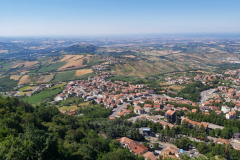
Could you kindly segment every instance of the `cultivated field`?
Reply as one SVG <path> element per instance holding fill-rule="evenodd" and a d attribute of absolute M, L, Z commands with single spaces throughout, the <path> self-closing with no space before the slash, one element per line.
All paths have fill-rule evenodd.
<path fill-rule="evenodd" d="M 60 60 L 61 62 L 64 61 L 68 63 L 66 64 L 60 68 L 59 67 L 58 71 L 62 71 L 66 70 L 79 68 L 82 67 L 82 61 L 84 61 L 80 58 L 83 58 L 83 55 L 65 55 L 63 59 Z"/>
<path fill-rule="evenodd" d="M 12 75 L 11 74 L 10 79 L 17 80 L 18 81 L 21 77 L 21 75 Z"/>
<path fill-rule="evenodd" d="M 18 83 L 18 85 L 30 83 L 29 75 L 25 75 L 22 77 L 21 78 Z"/>
<path fill-rule="evenodd" d="M 50 81 L 54 78 L 54 74 L 49 74 L 51 75 L 45 75 L 40 77 L 36 82 L 37 83 L 46 83 Z"/>
<path fill-rule="evenodd" d="M 75 76 L 80 76 L 90 73 L 94 72 L 93 71 L 92 69 L 84 69 L 80 70 L 77 70 Z"/>
<path fill-rule="evenodd" d="M 25 68 L 26 67 L 27 68 L 32 66 L 38 63 L 38 61 L 25 61 L 27 62 L 20 63 L 12 67 L 12 68 L 16 68 L 22 66 L 23 64 Z"/>

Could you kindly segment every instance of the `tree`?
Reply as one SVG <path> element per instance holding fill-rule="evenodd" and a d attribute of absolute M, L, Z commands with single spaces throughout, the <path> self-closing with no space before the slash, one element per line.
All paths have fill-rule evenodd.
<path fill-rule="evenodd" d="M 207 143 L 201 142 L 197 145 L 197 149 L 200 153 L 204 154 L 208 152 L 208 148 L 206 144 Z"/>
<path fill-rule="evenodd" d="M 159 148 L 159 144 L 158 143 L 154 143 L 154 149 L 158 149 Z"/>

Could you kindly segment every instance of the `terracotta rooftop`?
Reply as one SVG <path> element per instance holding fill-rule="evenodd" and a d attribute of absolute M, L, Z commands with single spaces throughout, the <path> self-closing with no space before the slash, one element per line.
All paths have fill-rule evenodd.
<path fill-rule="evenodd" d="M 199 122 L 193 121 L 187 118 L 183 118 L 182 121 L 182 122 L 185 121 L 193 125 L 195 125 L 202 126 L 203 124 L 204 128 L 207 128 L 208 127 L 208 123 L 202 122 L 201 123 Z"/>
<path fill-rule="evenodd" d="M 172 115 L 176 112 L 173 110 L 169 110 L 164 114 Z"/>

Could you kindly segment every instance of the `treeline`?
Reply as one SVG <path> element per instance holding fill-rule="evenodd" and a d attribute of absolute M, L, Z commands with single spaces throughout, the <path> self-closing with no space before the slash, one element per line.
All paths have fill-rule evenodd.
<path fill-rule="evenodd" d="M 192 83 L 188 85 L 178 93 L 179 94 L 174 96 L 182 97 L 182 98 L 190 100 L 194 102 L 199 102 L 201 97 L 200 96 L 200 92 L 211 88 L 214 88 L 214 86 L 206 85 L 202 84 L 202 82 L 198 81 L 199 82 Z"/>
<path fill-rule="evenodd" d="M 119 160 L 126 159 L 135 160 L 139 159 L 143 160 L 143 157 L 137 157 L 127 149 L 123 149 L 120 144 L 120 143 L 113 139 L 109 138 L 105 138 L 92 128 L 90 122 L 98 121 L 97 119 L 89 118 L 89 116 L 71 116 L 60 113 L 56 107 L 52 106 L 38 106 L 34 107 L 15 98 L 8 98 L 4 99 L 0 97 L 0 159 L 16 159 L 20 160 L 33 159 L 63 160 L 72 159 L 80 160 L 101 159 L 105 160 L 114 159 Z M 113 122 L 107 119 L 102 119 L 105 115 L 100 114 L 99 119 L 111 122 L 115 126 L 119 126 L 123 123 L 117 121 Z M 88 111 L 80 110 L 87 115 L 96 112 L 100 110 L 100 106 L 96 106 L 97 109 Z M 132 134 L 139 134 L 137 130 Z"/>

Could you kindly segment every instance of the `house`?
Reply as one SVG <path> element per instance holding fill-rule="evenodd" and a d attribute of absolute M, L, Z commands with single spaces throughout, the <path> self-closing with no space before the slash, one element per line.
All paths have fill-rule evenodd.
<path fill-rule="evenodd" d="M 164 130 L 167 125 L 171 130 L 174 126 L 173 124 L 162 121 L 159 121 L 160 123 L 160 124 L 163 126 Z"/>
<path fill-rule="evenodd" d="M 146 153 L 142 155 L 145 157 L 145 160 L 157 160 L 157 158 L 154 154 L 153 152 L 148 152 L 150 151 L 146 152 Z"/>
<path fill-rule="evenodd" d="M 134 113 L 139 114 L 144 114 L 144 109 L 140 107 L 134 107 Z"/>
<path fill-rule="evenodd" d="M 232 119 L 236 118 L 236 112 L 235 111 L 231 111 L 227 114 L 226 115 L 226 119 Z"/>
<path fill-rule="evenodd" d="M 131 152 L 133 152 L 137 155 L 141 156 L 142 155 L 148 151 L 148 148 L 144 146 L 138 142 L 134 141 L 130 141 L 132 142 L 129 142 L 128 147 L 129 148 Z"/>
<path fill-rule="evenodd" d="M 233 140 L 235 143 L 240 143 L 240 133 L 236 133 L 232 136 L 234 137 Z"/>
<path fill-rule="evenodd" d="M 110 120 L 114 120 L 116 118 L 114 117 L 109 117 Z"/>
<path fill-rule="evenodd" d="M 59 94 L 55 99 L 55 101 L 60 101 L 64 99 L 64 95 L 63 94 Z"/>
<path fill-rule="evenodd" d="M 220 109 L 216 106 L 210 106 L 209 108 L 212 110 L 218 111 Z"/>
<path fill-rule="evenodd" d="M 136 107 L 140 102 L 139 101 L 134 101 L 133 103 Z"/>
<path fill-rule="evenodd" d="M 179 150 L 176 148 L 174 148 L 170 146 L 168 147 L 163 149 L 161 152 L 160 156 L 162 156 L 164 160 L 165 159 L 170 158 L 175 159 L 179 159 L 179 154 L 178 156 Z"/>
<path fill-rule="evenodd" d="M 129 143 L 133 141 L 133 140 L 130 139 L 126 137 L 122 137 L 121 139 L 117 139 L 117 141 L 119 141 L 123 147 L 127 147 Z"/>
<path fill-rule="evenodd" d="M 146 96 L 145 97 L 150 95 L 148 94 L 150 93 L 146 92 L 141 93 L 144 95 L 142 96 Z"/>
<path fill-rule="evenodd" d="M 203 106 L 199 107 L 201 111 L 207 112 L 211 109 L 207 106 Z"/>
<path fill-rule="evenodd" d="M 165 114 L 165 119 L 170 120 L 171 123 L 174 123 L 176 119 L 176 112 L 173 110 L 168 110 Z"/>
<path fill-rule="evenodd" d="M 202 122 L 201 123 L 199 122 L 193 121 L 187 118 L 183 118 L 181 122 L 181 123 L 186 122 L 187 122 L 195 126 L 201 127 L 202 125 L 206 130 L 208 127 L 208 123 Z"/>
<path fill-rule="evenodd" d="M 197 109 L 192 109 L 192 113 L 197 113 Z"/>
<path fill-rule="evenodd" d="M 231 110 L 230 107 L 224 106 L 222 106 L 221 111 L 224 113 L 226 113 L 230 111 Z"/>

